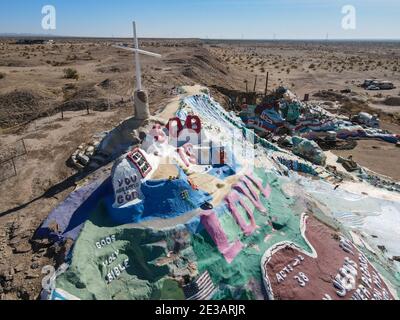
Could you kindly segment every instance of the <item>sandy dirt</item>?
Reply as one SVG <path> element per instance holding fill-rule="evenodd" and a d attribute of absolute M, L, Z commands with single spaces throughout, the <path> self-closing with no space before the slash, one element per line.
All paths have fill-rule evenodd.
<path fill-rule="evenodd" d="M 316 41 L 306 42 L 301 41 L 257 42 L 232 43 L 232 42 L 210 44 L 210 51 L 231 67 L 237 67 L 241 69 L 249 82 L 249 90 L 253 89 L 256 74 L 259 78 L 256 86 L 257 90 L 263 92 L 265 88 L 265 78 L 266 72 L 270 72 L 269 83 L 271 89 L 279 85 L 286 85 L 301 97 L 307 93 L 311 94 L 323 89 L 331 89 L 338 90 L 349 88 L 355 91 L 373 96 L 381 94 L 383 97 L 392 95 L 398 96 L 400 89 L 400 74 L 399 70 L 400 52 L 398 45 L 389 43 L 384 46 L 378 43 L 358 42 L 320 42 Z M 385 78 L 395 83 L 397 89 L 386 91 L 372 91 L 366 92 L 358 86 L 366 78 Z"/>
<path fill-rule="evenodd" d="M 360 165 L 366 167 L 375 172 L 392 178 L 400 182 L 399 158 L 400 154 L 400 148 L 393 144 L 374 140 L 359 140 L 356 148 L 352 150 L 337 150 L 333 151 L 336 155 L 341 156 L 346 158 L 352 155 L 354 160 Z"/>

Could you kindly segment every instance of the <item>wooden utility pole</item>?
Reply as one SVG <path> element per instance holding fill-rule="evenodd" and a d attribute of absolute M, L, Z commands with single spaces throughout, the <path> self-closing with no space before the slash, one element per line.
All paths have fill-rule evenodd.
<path fill-rule="evenodd" d="M 14 160 L 14 158 L 11 159 L 14 171 L 14 176 L 17 176 L 16 166 Z"/>
<path fill-rule="evenodd" d="M 28 153 L 27 152 L 26 145 L 24 139 L 21 139 L 24 150 L 24 154 Z"/>
<path fill-rule="evenodd" d="M 244 81 L 246 85 L 246 94 L 248 91 L 248 81 L 246 80 Z"/>
<path fill-rule="evenodd" d="M 266 81 L 265 92 L 265 96 L 267 96 L 268 90 L 269 75 L 269 72 L 267 72 Z"/>
<path fill-rule="evenodd" d="M 256 92 L 257 79 L 257 75 L 255 75 L 255 79 L 253 92 Z"/>

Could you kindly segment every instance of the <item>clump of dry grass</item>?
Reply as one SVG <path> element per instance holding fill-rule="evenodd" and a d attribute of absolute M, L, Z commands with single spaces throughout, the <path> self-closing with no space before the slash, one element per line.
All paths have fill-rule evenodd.
<path fill-rule="evenodd" d="M 400 97 L 390 96 L 392 97 L 387 97 L 384 102 L 386 105 L 391 106 L 400 106 Z"/>
<path fill-rule="evenodd" d="M 69 61 L 74 61 L 78 59 L 78 58 L 76 54 L 71 54 L 73 55 L 67 55 L 66 60 Z"/>
<path fill-rule="evenodd" d="M 64 78 L 69 79 L 73 79 L 77 80 L 79 79 L 79 75 L 76 69 L 71 68 L 67 68 L 63 70 L 64 72 Z"/>

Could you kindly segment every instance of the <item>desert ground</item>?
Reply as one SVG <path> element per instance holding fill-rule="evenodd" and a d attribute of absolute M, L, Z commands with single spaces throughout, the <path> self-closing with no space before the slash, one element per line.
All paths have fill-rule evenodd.
<path fill-rule="evenodd" d="M 79 145 L 90 142 L 96 134 L 109 130 L 133 113 L 132 96 L 134 84 L 133 54 L 111 46 L 117 43 L 129 43 L 130 39 L 54 39 L 54 44 L 32 45 L 16 45 L 14 39 L 0 39 L 0 163 L 15 155 L 15 177 L 10 162 L 1 163 L 0 171 L 0 299 L 38 299 L 41 290 L 42 268 L 46 265 L 55 265 L 60 249 L 51 244 L 31 240 L 32 236 L 43 220 L 73 189 L 76 183 L 76 169 L 70 166 L 68 160 Z M 233 108 L 227 95 L 243 92 L 255 89 L 260 94 L 264 94 L 266 74 L 269 73 L 269 91 L 283 84 L 301 97 L 308 93 L 311 99 L 326 101 L 327 106 L 336 100 L 342 104 L 338 112 L 352 115 L 362 110 L 378 114 L 382 121 L 382 127 L 400 135 L 400 43 L 383 42 L 253 41 L 233 41 L 184 39 L 141 39 L 140 48 L 162 54 L 162 58 L 141 57 L 143 64 L 143 85 L 149 93 L 151 112 L 159 111 L 164 102 L 174 95 L 174 89 L 181 85 L 201 84 L 210 87 L 215 98 L 227 108 Z M 361 141 L 354 150 L 334 152 L 343 156 L 353 155 L 354 160 L 376 172 L 400 181 L 400 167 L 398 163 L 400 148 L 380 141 Z M 367 78 L 377 78 L 392 81 L 398 88 L 386 91 L 367 91 L 359 86 Z M 339 92 L 346 89 L 347 93 Z"/>

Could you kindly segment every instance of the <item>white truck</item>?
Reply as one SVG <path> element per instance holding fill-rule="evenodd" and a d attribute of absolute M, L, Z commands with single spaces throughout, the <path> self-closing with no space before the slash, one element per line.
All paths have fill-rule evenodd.
<path fill-rule="evenodd" d="M 364 125 L 373 128 L 379 128 L 380 126 L 380 122 L 379 118 L 375 115 L 371 115 L 368 113 L 364 112 L 360 112 L 358 115 L 353 118 L 353 122 L 355 122 L 361 125 Z"/>

